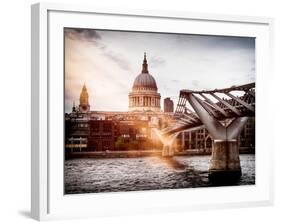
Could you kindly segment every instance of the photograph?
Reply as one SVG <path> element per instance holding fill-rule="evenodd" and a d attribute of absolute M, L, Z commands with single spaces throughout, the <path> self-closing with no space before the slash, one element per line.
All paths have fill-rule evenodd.
<path fill-rule="evenodd" d="M 256 184 L 255 161 L 255 119 L 256 41 L 255 37 L 223 36 L 182 33 L 168 33 L 64 27 L 64 172 L 64 194 L 72 194 L 184 189 L 228 186 L 237 187 Z"/>

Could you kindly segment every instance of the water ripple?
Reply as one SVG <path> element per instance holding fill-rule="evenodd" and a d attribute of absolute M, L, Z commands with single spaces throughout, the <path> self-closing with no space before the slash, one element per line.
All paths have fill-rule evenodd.
<path fill-rule="evenodd" d="M 65 194 L 84 193 L 109 192 L 124 191 L 133 191 L 182 188 L 201 187 L 207 187 L 211 185 L 208 179 L 208 168 L 210 156 L 194 156 L 190 157 L 175 157 L 171 159 L 164 159 L 160 157 L 126 158 L 94 159 L 74 159 L 65 161 Z M 242 176 L 238 185 L 247 185 L 255 183 L 255 155 L 240 155 L 242 171 Z"/>

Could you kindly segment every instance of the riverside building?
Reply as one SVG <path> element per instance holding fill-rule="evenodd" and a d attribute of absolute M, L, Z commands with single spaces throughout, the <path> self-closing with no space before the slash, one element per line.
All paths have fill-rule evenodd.
<path fill-rule="evenodd" d="M 128 111 L 124 112 L 112 111 L 100 111 L 90 110 L 89 96 L 86 84 L 84 84 L 81 90 L 78 107 L 73 104 L 72 112 L 65 114 L 65 147 L 66 153 L 73 152 L 110 151 L 135 150 L 161 150 L 163 146 L 155 130 L 163 128 L 167 126 L 172 118 L 174 108 L 173 101 L 169 98 L 165 98 L 164 103 L 164 113 L 161 109 L 161 96 L 158 90 L 157 83 L 153 76 L 149 73 L 146 53 L 144 56 L 141 73 L 137 75 L 133 83 L 132 88 L 128 95 Z M 196 150 L 211 151 L 213 139 L 205 128 L 194 131 L 186 131 L 179 134 L 174 143 L 176 151 Z M 254 148 L 255 144 L 254 134 L 255 130 L 255 121 L 252 117 L 245 126 L 240 136 L 240 148 Z"/>

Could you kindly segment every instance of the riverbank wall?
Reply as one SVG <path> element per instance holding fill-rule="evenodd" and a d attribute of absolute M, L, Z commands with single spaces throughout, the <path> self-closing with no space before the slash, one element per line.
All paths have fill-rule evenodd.
<path fill-rule="evenodd" d="M 65 154 L 65 158 L 67 159 L 80 158 L 135 158 L 139 157 L 156 156 L 162 156 L 162 151 L 160 150 L 132 150 L 128 151 L 105 151 L 85 152 L 70 152 Z M 207 155 L 211 155 L 212 150 L 210 149 L 205 150 L 197 149 L 193 149 L 191 150 L 187 150 L 179 152 L 175 152 L 175 156 L 192 156 Z M 242 148 L 244 149 L 240 149 L 240 154 L 254 154 L 255 152 L 254 148 Z"/>

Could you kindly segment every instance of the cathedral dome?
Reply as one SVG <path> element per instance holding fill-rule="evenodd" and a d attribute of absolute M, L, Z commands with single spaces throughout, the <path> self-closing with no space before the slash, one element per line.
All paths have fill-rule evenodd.
<path fill-rule="evenodd" d="M 148 71 L 148 67 L 146 57 L 146 53 L 144 56 L 143 66 L 141 74 L 140 74 L 135 78 L 133 86 L 133 89 L 149 89 L 158 91 L 157 90 L 157 86 L 156 82 L 154 78 Z"/>
<path fill-rule="evenodd" d="M 142 66 L 142 72 L 136 77 L 134 81 L 132 90 L 129 94 L 129 111 L 152 111 L 159 112 L 161 108 L 160 105 L 161 96 L 158 92 L 157 90 L 157 86 L 156 82 L 154 78 L 148 71 L 148 66 L 146 58 L 146 54 L 144 54 L 144 58 Z"/>
<path fill-rule="evenodd" d="M 142 73 L 140 74 L 136 77 L 133 85 L 133 89 L 145 88 L 145 89 L 149 88 L 150 89 L 157 90 L 157 87 L 156 82 L 152 75 L 151 75 L 148 73 Z"/>

